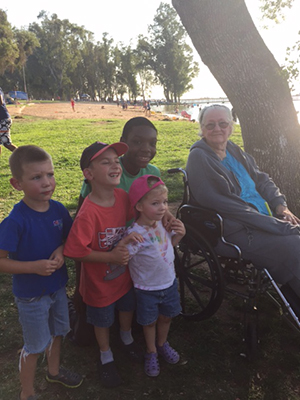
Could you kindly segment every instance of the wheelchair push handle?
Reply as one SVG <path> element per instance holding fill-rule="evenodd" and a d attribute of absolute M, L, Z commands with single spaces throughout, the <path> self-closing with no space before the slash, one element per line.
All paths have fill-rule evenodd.
<path fill-rule="evenodd" d="M 188 179 L 187 174 L 185 170 L 182 168 L 172 168 L 167 170 L 167 172 L 170 174 L 178 173 L 182 173 L 183 175 L 183 180 L 186 185 L 188 181 Z"/>
<path fill-rule="evenodd" d="M 182 173 L 183 175 L 184 191 L 183 200 L 181 204 L 181 205 L 189 203 L 190 197 L 190 192 L 188 184 L 188 180 L 187 173 L 183 168 L 172 168 L 167 170 L 167 172 L 170 174 L 178 173 Z"/>

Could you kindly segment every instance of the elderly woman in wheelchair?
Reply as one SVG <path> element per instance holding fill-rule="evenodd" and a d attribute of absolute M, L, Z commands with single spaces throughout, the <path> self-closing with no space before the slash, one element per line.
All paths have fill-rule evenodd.
<path fill-rule="evenodd" d="M 203 109 L 200 116 L 200 124 L 202 135 L 202 139 L 196 142 L 191 148 L 186 167 L 192 204 L 210 208 L 216 210 L 222 215 L 224 227 L 224 236 L 226 240 L 237 245 L 241 250 L 242 257 L 251 261 L 257 267 L 267 269 L 274 279 L 281 284 L 288 283 L 300 298 L 300 232 L 299 219 L 287 208 L 286 199 L 267 174 L 260 171 L 252 156 L 243 151 L 236 145 L 228 140 L 232 132 L 233 122 L 230 110 L 225 105 L 211 105 Z"/>
<path fill-rule="evenodd" d="M 170 174 L 179 171 L 184 174 L 185 191 L 183 201 L 177 212 L 179 218 L 184 222 L 187 232 L 175 252 L 175 264 L 179 282 L 183 317 L 187 319 L 199 321 L 210 317 L 216 312 L 222 303 L 225 291 L 243 297 L 245 306 L 244 321 L 246 343 L 250 346 L 249 353 L 254 352 L 257 344 L 256 326 L 257 322 L 257 295 L 266 292 L 279 307 L 283 315 L 300 332 L 300 220 L 288 209 L 285 197 L 267 174 L 260 171 L 253 158 L 229 140 L 233 127 L 233 119 L 230 111 L 225 105 L 211 105 L 203 109 L 200 115 L 201 139 L 191 147 L 186 167 L 186 171 L 180 168 L 169 170 Z M 242 290 L 236 288 L 243 286 Z"/>

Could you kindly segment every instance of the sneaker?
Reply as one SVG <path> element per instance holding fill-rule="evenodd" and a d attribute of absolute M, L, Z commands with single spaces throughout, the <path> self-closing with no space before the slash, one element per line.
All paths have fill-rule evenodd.
<path fill-rule="evenodd" d="M 179 362 L 180 356 L 177 351 L 170 346 L 168 342 L 165 342 L 163 346 L 157 346 L 157 351 L 159 355 L 163 357 L 165 361 L 171 364 L 175 364 Z"/>
<path fill-rule="evenodd" d="M 144 352 L 143 348 L 134 341 L 131 344 L 127 345 L 126 345 L 122 343 L 122 347 L 123 349 L 132 361 L 139 362 L 143 362 L 144 360 Z"/>
<path fill-rule="evenodd" d="M 82 376 L 78 374 L 66 369 L 62 367 L 60 367 L 59 372 L 56 376 L 49 375 L 49 371 L 46 376 L 46 380 L 51 383 L 59 383 L 68 388 L 76 388 L 80 386 L 82 384 L 83 380 Z"/>
<path fill-rule="evenodd" d="M 118 386 L 122 383 L 121 378 L 119 374 L 114 361 L 104 364 L 99 364 L 100 369 L 101 381 L 103 385 L 104 386 L 110 388 Z"/>
<path fill-rule="evenodd" d="M 158 376 L 160 372 L 160 368 L 158 358 L 158 354 L 156 353 L 146 353 L 145 356 L 145 361 L 144 368 L 146 375 L 151 376 L 149 377 L 154 377 Z"/>

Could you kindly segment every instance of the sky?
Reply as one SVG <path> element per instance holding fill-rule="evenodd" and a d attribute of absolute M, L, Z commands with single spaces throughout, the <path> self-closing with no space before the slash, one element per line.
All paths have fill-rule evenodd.
<path fill-rule="evenodd" d="M 38 0 L 31 0 L 27 2 L 23 0 L 1 0 L 0 7 L 7 13 L 8 21 L 16 28 L 26 27 L 33 22 L 38 22 L 37 16 L 41 10 L 45 10 L 50 16 L 56 13 L 60 19 L 67 19 L 72 23 L 82 26 L 94 33 L 94 39 L 100 41 L 104 32 L 108 33 L 115 43 L 121 42 L 125 44 L 134 43 L 139 34 L 147 35 L 147 28 L 151 23 L 162 0 L 116 0 L 91 2 L 92 6 L 87 6 L 82 2 L 77 2 L 73 0 L 54 0 L 45 3 Z M 267 22 L 260 20 L 259 0 L 245 0 L 246 4 L 254 22 L 266 44 L 280 65 L 284 63 L 286 47 L 293 45 L 298 39 L 297 35 L 300 30 L 300 1 L 296 1 L 292 9 L 286 11 L 286 21 L 277 25 L 268 21 L 268 30 L 262 28 Z M 193 58 L 200 64 L 200 72 L 198 77 L 193 80 L 194 89 L 182 96 L 186 99 L 205 97 L 221 97 L 225 95 L 221 88 L 206 66 L 202 62 L 196 50 Z M 152 90 L 151 98 L 163 98 L 162 88 L 157 87 Z M 300 93 L 299 82 L 295 93 Z M 171 5 L 171 0 L 162 1 Z"/>

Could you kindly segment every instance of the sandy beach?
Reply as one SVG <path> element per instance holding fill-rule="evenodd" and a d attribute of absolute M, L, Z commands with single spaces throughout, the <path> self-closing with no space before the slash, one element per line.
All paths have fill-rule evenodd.
<path fill-rule="evenodd" d="M 133 117 L 141 116 L 145 116 L 144 109 L 141 107 L 137 107 L 129 106 L 127 110 L 123 110 L 121 106 L 118 107 L 116 104 L 108 104 L 88 102 L 75 102 L 75 112 L 73 111 L 70 103 L 64 102 L 54 102 L 52 103 L 29 103 L 25 105 L 21 104 L 15 106 L 11 106 L 8 110 L 12 118 L 24 115 L 25 116 L 30 116 L 51 119 L 110 119 L 122 119 L 127 120 Z M 152 112 L 150 117 L 146 117 L 152 120 L 169 120 L 169 118 L 162 114 Z"/>

